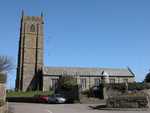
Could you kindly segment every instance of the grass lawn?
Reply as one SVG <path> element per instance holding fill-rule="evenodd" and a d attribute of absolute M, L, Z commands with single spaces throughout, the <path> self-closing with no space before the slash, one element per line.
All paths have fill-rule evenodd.
<path fill-rule="evenodd" d="M 26 92 L 7 92 L 7 97 L 32 97 L 40 95 L 52 95 L 53 93 L 53 91 L 46 92 L 38 91 L 30 91 Z"/>

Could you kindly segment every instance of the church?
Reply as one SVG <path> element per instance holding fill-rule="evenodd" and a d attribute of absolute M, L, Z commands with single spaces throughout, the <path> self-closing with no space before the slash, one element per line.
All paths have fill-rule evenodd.
<path fill-rule="evenodd" d="M 124 83 L 128 82 L 129 83 L 134 82 L 134 79 L 135 75 L 130 68 L 100 68 L 74 67 L 45 67 L 44 64 L 43 54 L 44 52 L 44 31 L 43 33 L 44 24 L 43 16 L 42 12 L 40 16 L 26 16 L 22 10 L 22 14 L 20 26 L 20 35 L 19 40 L 18 59 L 17 69 L 16 82 L 16 90 L 19 91 L 37 90 L 48 91 L 51 89 L 55 89 L 56 88 L 59 77 L 64 76 L 72 76 L 76 78 L 77 80 L 77 84 L 82 88 L 80 89 L 85 90 L 91 88 L 91 87 L 99 85 L 102 81 L 103 80 L 107 83 Z"/>

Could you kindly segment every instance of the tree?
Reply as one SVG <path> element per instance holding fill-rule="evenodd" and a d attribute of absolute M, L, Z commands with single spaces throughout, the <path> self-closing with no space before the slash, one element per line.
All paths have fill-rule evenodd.
<path fill-rule="evenodd" d="M 149 83 L 150 83 L 150 70 L 149 73 L 148 72 L 145 78 L 144 82 Z"/>
<path fill-rule="evenodd" d="M 10 60 L 11 59 L 6 56 L 0 56 L 0 81 L 2 82 L 6 82 L 7 74 L 6 73 L 10 71 L 12 68 L 12 61 Z"/>
<path fill-rule="evenodd" d="M 60 77 L 60 78 L 58 82 L 59 84 L 59 88 L 63 89 L 67 89 L 65 90 L 70 89 L 78 84 L 77 83 L 77 82 L 75 78 L 71 76 L 64 76 Z"/>
<path fill-rule="evenodd" d="M 60 77 L 58 81 L 58 87 L 56 91 L 56 93 L 60 93 L 60 94 L 64 95 L 68 103 L 72 103 L 76 100 L 79 100 L 79 90 L 77 82 L 77 78 L 69 75 L 64 75 Z"/>

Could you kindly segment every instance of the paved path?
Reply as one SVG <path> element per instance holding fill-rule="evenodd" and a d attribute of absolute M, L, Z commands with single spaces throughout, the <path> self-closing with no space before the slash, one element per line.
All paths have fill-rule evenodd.
<path fill-rule="evenodd" d="M 114 111 L 94 110 L 88 107 L 92 105 L 86 104 L 41 104 L 25 103 L 9 103 L 9 105 L 10 109 L 14 112 L 12 113 L 149 113 L 150 111 Z M 91 106 L 95 106 L 97 105 L 93 105 Z"/>

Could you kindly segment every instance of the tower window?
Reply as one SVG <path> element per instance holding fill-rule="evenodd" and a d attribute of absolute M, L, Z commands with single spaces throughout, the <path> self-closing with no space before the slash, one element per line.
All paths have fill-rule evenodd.
<path fill-rule="evenodd" d="M 32 24 L 30 28 L 30 32 L 35 32 L 35 25 Z"/>

